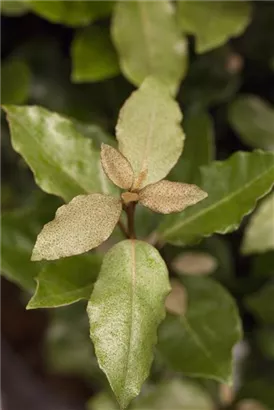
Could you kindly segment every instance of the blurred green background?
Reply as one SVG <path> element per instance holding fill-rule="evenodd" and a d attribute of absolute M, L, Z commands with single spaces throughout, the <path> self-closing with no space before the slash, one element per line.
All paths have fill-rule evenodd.
<path fill-rule="evenodd" d="M 4 255 L 2 265 L 2 388 L 3 410 L 85 409 L 96 410 L 110 410 L 118 408 L 110 392 L 105 377 L 98 367 L 88 335 L 88 328 L 84 303 L 47 311 L 24 311 L 29 297 L 29 290 L 33 289 L 37 266 L 29 263 L 29 255 L 36 236 L 43 224 L 51 218 L 61 201 L 57 198 L 45 194 L 35 185 L 32 173 L 21 157 L 12 150 L 6 119 L 2 113 L 1 121 L 2 175 L 2 251 Z M 114 2 L 102 2 L 95 18 L 81 9 L 81 1 L 68 2 L 73 5 L 53 14 L 47 2 L 1 1 L 1 53 L 1 104 L 30 104 L 39 105 L 78 120 L 90 136 L 100 133 L 100 127 L 112 136 L 120 107 L 135 87 L 121 74 L 117 57 L 110 43 L 110 19 Z M 231 409 L 248 410 L 274 409 L 274 251 L 243 257 L 240 252 L 244 230 L 248 222 L 246 217 L 239 230 L 225 236 L 214 235 L 194 247 L 182 249 L 166 246 L 162 252 L 167 261 L 172 261 L 178 253 L 203 251 L 217 262 L 208 269 L 234 295 L 239 307 L 245 332 L 244 341 L 235 348 L 235 385 L 229 388 L 212 381 L 187 378 L 164 365 L 157 354 L 153 366 L 150 381 L 141 398 L 132 408 L 144 409 L 187 410 Z M 274 150 L 274 2 L 253 1 L 251 22 L 242 34 L 200 54 L 196 52 L 194 36 L 188 35 L 188 67 L 177 97 L 185 116 L 187 135 L 208 132 L 214 140 L 215 152 L 208 155 L 222 160 L 239 150 L 249 151 L 255 148 Z M 139 235 L 143 237 L 149 234 L 157 222 L 157 216 L 147 213 L 137 215 Z M 83 26 L 90 30 L 78 52 L 75 43 L 83 36 Z M 202 274 L 199 262 L 195 273 Z M 195 252 L 194 258 L 197 263 L 198 257 Z M 196 120 L 190 121 L 193 113 Z"/>

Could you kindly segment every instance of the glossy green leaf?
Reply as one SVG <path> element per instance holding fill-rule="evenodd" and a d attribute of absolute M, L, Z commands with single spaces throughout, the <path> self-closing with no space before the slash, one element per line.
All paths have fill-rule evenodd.
<path fill-rule="evenodd" d="M 245 95 L 237 98 L 229 107 L 229 120 L 232 127 L 234 128 L 238 135 L 244 143 L 250 146 L 270 150 L 274 150 L 274 108 L 266 101 L 264 101 L 258 97 L 253 95 Z"/>
<path fill-rule="evenodd" d="M 2 67 L 1 76 L 1 100 L 2 104 L 21 104 L 25 102 L 28 98 L 29 91 L 30 85 L 30 72 L 29 68 L 26 63 L 22 60 L 18 59 L 9 59 L 3 63 Z"/>
<path fill-rule="evenodd" d="M 180 280 L 186 289 L 188 304 L 185 316 L 177 316 L 169 314 L 159 330 L 159 343 L 158 348 L 164 360 L 175 370 L 191 376 L 210 378 L 226 383 L 231 382 L 232 374 L 232 347 L 241 339 L 241 324 L 236 305 L 233 299 L 221 285 L 209 278 L 194 278 L 186 277 Z"/>
<path fill-rule="evenodd" d="M 134 401 L 130 408 L 132 410 L 168 410 L 166 409 L 175 410 L 214 410 L 214 405 L 212 400 L 206 391 L 198 385 L 186 380 L 181 380 L 175 378 L 175 379 L 163 381 L 153 386 L 149 386 L 148 390 L 144 392 L 143 396 Z M 118 407 L 109 395 L 105 393 L 100 393 L 89 401 L 88 410 L 118 410 Z"/>
<path fill-rule="evenodd" d="M 196 49 L 197 53 L 202 53 L 208 51 L 221 45 L 228 41 L 230 37 L 238 36 L 243 33 L 250 21 L 251 17 L 251 6 L 248 1 L 234 2 L 220 1 L 216 2 L 192 1 L 180 1 L 178 4 L 178 18 L 180 26 L 185 33 L 192 34 L 196 36 Z"/>
<path fill-rule="evenodd" d="M 28 12 L 28 7 L 23 0 L 2 0 L 0 5 L 1 9 L 1 14 L 3 14 L 12 17 L 22 16 L 24 14 Z"/>
<path fill-rule="evenodd" d="M 4 106 L 10 127 L 13 149 L 22 155 L 32 170 L 34 174 L 36 182 L 44 191 L 60 196 L 66 201 L 71 200 L 74 196 L 85 193 L 92 193 L 96 192 L 113 193 L 114 186 L 105 175 L 101 167 L 99 151 L 93 147 L 92 141 L 83 137 L 78 131 L 71 120 L 40 107 L 34 106 Z"/>
<path fill-rule="evenodd" d="M 148 77 L 143 83 L 139 90 L 135 91 L 125 103 L 120 112 L 120 116 L 116 128 L 116 135 L 118 140 L 120 152 L 128 159 L 134 171 L 135 180 L 134 185 L 135 188 L 140 188 L 164 178 L 177 161 L 182 151 L 184 136 L 180 124 L 182 117 L 178 104 L 172 99 L 165 87 L 154 78 Z"/>
<path fill-rule="evenodd" d="M 168 178 L 174 181 L 178 181 L 190 183 L 194 183 L 199 175 L 199 167 L 208 164 L 214 159 L 215 155 L 214 133 L 213 124 L 211 118 L 206 112 L 200 111 L 193 111 L 186 115 L 183 122 L 183 126 L 186 136 L 184 150 L 176 165 L 171 171 Z"/>
<path fill-rule="evenodd" d="M 268 324 L 274 324 L 274 306 L 273 302 L 274 294 L 274 283 L 269 283 L 271 284 L 267 284 L 257 292 L 253 294 L 246 297 L 245 300 L 245 304 L 254 315 L 261 321 Z"/>
<path fill-rule="evenodd" d="M 56 262 L 46 264 L 41 271 L 36 279 L 37 283 L 37 287 L 35 293 L 27 305 L 27 309 L 57 307 L 71 304 L 82 299 L 89 299 L 93 288 L 93 284 L 97 277 L 101 263 L 101 259 L 98 255 L 92 254 L 94 255 L 83 255 L 66 258 Z"/>
<path fill-rule="evenodd" d="M 40 16 L 54 23 L 58 23 L 70 26 L 84 26 L 98 19 L 108 16 L 112 10 L 114 2 L 108 1 L 90 1 L 80 0 L 76 1 L 70 0 L 71 1 L 63 0 L 54 1 L 40 0 L 28 0 L 27 3 L 30 9 L 31 10 Z"/>
<path fill-rule="evenodd" d="M 159 228 L 159 234 L 161 239 L 174 244 L 181 245 L 195 242 L 204 236 L 208 236 L 214 233 L 226 233 L 237 229 L 243 217 L 251 212 L 256 205 L 256 201 L 267 193 L 271 188 L 274 182 L 274 154 L 260 151 L 255 151 L 251 153 L 245 152 L 238 152 L 234 154 L 227 160 L 222 162 L 218 161 L 214 162 L 208 166 L 201 168 L 201 177 L 197 184 L 201 189 L 208 193 L 208 197 L 200 203 L 190 208 L 179 214 L 166 216 Z"/>
<path fill-rule="evenodd" d="M 273 193 L 262 201 L 259 207 L 252 216 L 246 229 L 243 241 L 242 248 L 242 254 L 260 253 L 268 251 L 274 249 L 274 193 Z"/>
<path fill-rule="evenodd" d="M 173 92 L 177 90 L 181 81 L 185 74 L 187 66 L 187 47 L 186 40 L 181 35 L 178 28 L 172 3 L 166 0 L 158 2 L 144 1 L 122 1 L 118 2 L 114 11 L 112 26 L 112 36 L 119 55 L 121 68 L 125 76 L 134 84 L 139 86 L 147 76 L 152 76 L 157 77 L 166 83 Z"/>
<path fill-rule="evenodd" d="M 58 199 L 44 194 L 41 201 L 31 207 L 2 214 L 1 223 L 1 273 L 13 282 L 25 289 L 31 291 L 35 289 L 35 283 L 34 279 L 38 274 L 41 269 L 41 264 L 34 263 L 30 260 L 32 251 L 36 237 L 45 222 L 54 215 L 54 212 L 59 203 Z"/>
<path fill-rule="evenodd" d="M 90 26 L 90 27 L 77 31 L 72 44 L 71 55 L 72 53 L 72 81 L 77 82 L 92 82 L 101 81 L 119 74 L 119 66 L 116 53 L 110 39 L 108 31 L 105 27 Z"/>
<path fill-rule="evenodd" d="M 157 327 L 165 316 L 164 301 L 170 289 L 167 268 L 158 251 L 150 245 L 144 242 L 133 240 L 125 240 L 114 246 L 106 255 L 103 261 L 102 267 L 88 306 L 88 314 L 90 322 L 90 334 L 94 344 L 100 368 L 105 372 L 111 386 L 122 408 L 126 408 L 129 403 L 139 392 L 144 381 L 148 376 L 153 357 L 153 348 L 157 339 Z"/>

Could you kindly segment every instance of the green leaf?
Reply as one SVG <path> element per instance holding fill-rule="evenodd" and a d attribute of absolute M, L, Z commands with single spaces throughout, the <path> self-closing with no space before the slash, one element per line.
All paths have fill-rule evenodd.
<path fill-rule="evenodd" d="M 44 194 L 41 201 L 32 207 L 2 214 L 1 223 L 2 233 L 1 242 L 1 273 L 11 281 L 16 283 L 21 287 L 32 292 L 35 288 L 35 283 L 34 279 L 38 274 L 41 269 L 41 264 L 31 262 L 31 255 L 36 237 L 45 222 L 54 215 L 54 211 L 59 202 L 56 198 L 48 196 Z"/>
<path fill-rule="evenodd" d="M 176 92 L 186 71 L 187 65 L 187 46 L 185 38 L 181 36 L 177 24 L 173 7 L 170 1 L 164 0 L 159 2 L 137 1 L 122 1 L 118 2 L 114 11 L 112 26 L 112 37 L 120 58 L 120 64 L 122 71 L 128 80 L 137 86 L 139 86 L 147 76 L 154 76 L 167 83 L 172 91 Z"/>
<path fill-rule="evenodd" d="M 149 409 L 162 410 L 173 409 L 188 410 L 192 409 L 207 410 L 214 410 L 214 404 L 208 393 L 203 388 L 196 384 L 187 380 L 174 379 L 172 380 L 163 381 L 146 393 L 132 406 L 132 410 L 145 410 Z"/>
<path fill-rule="evenodd" d="M 144 381 L 148 376 L 153 356 L 153 348 L 157 339 L 157 328 L 159 324 L 165 317 L 164 301 L 170 289 L 167 269 L 163 260 L 157 250 L 145 242 L 133 240 L 125 240 L 114 246 L 106 255 L 103 261 L 102 267 L 88 306 L 88 314 L 90 322 L 90 334 L 93 341 L 100 368 L 105 372 L 112 388 L 122 408 L 126 408 L 129 403 L 139 392 Z"/>
<path fill-rule="evenodd" d="M 1 9 L 1 14 L 3 14 L 12 17 L 18 17 L 23 15 L 28 12 L 28 7 L 24 2 L 23 0 L 2 0 L 0 5 Z"/>
<path fill-rule="evenodd" d="M 273 193 L 262 201 L 259 207 L 252 216 L 247 227 L 245 231 L 242 247 L 242 254 L 260 253 L 268 251 L 274 249 L 274 225 L 273 221 L 274 215 L 274 193 Z"/>
<path fill-rule="evenodd" d="M 190 183 L 194 183 L 199 175 L 199 167 L 208 164 L 214 159 L 215 155 L 214 133 L 213 124 L 211 118 L 207 113 L 199 110 L 195 110 L 186 115 L 183 122 L 183 126 L 186 137 L 184 150 L 176 165 L 171 171 L 168 178 L 174 181 L 180 181 Z"/>
<path fill-rule="evenodd" d="M 196 49 L 197 53 L 202 53 L 222 45 L 232 37 L 238 36 L 244 32 L 251 19 L 251 7 L 249 2 L 242 1 L 237 3 L 224 1 L 212 2 L 205 2 L 201 1 L 195 2 L 190 2 L 182 1 L 178 3 L 178 18 L 180 26 L 185 33 L 193 34 L 196 38 Z"/>
<path fill-rule="evenodd" d="M 13 59 L 5 60 L 2 66 L 1 79 L 1 98 L 2 104 L 21 104 L 25 102 L 28 98 L 29 91 L 30 85 L 30 71 L 26 63 L 22 60 L 11 58 Z"/>
<path fill-rule="evenodd" d="M 50 21 L 50 22 L 64 24 L 70 26 L 84 26 L 96 20 L 107 16 L 111 13 L 113 6 L 113 2 L 109 1 L 81 1 L 83 0 L 73 1 L 62 0 L 54 1 L 28 0 L 27 3 L 31 10 L 40 16 Z"/>
<path fill-rule="evenodd" d="M 120 151 L 129 161 L 134 171 L 135 178 L 134 187 L 139 188 L 158 181 L 164 178 L 177 161 L 182 151 L 184 136 L 180 124 L 182 117 L 178 104 L 173 100 L 164 86 L 153 78 L 149 77 L 143 83 L 139 90 L 135 91 L 126 102 L 120 112 L 120 116 L 116 128 L 116 133 Z"/>
<path fill-rule="evenodd" d="M 97 255 L 81 255 L 68 258 L 52 263 L 45 265 L 36 279 L 37 283 L 37 287 L 35 293 L 27 305 L 27 309 L 46 308 L 64 306 L 78 301 L 82 299 L 89 299 L 93 288 L 93 284 L 97 277 L 101 263 L 101 258 Z"/>
<path fill-rule="evenodd" d="M 245 304 L 254 315 L 261 321 L 268 324 L 274 324 L 274 307 L 273 303 L 274 293 L 274 283 L 269 283 L 271 284 L 267 284 L 257 292 L 251 295 L 250 295 L 245 298 Z"/>
<path fill-rule="evenodd" d="M 201 167 L 201 180 L 197 182 L 199 187 L 208 193 L 208 197 L 200 203 L 190 208 L 179 214 L 166 216 L 159 228 L 159 235 L 162 240 L 178 245 L 185 245 L 196 241 L 205 236 L 208 236 L 214 233 L 220 233 L 224 234 L 237 229 L 243 217 L 248 214 L 254 209 L 257 200 L 266 194 L 271 188 L 274 182 L 274 154 L 260 151 L 255 151 L 251 153 L 245 152 L 238 152 L 234 154 L 226 161 L 216 161 L 206 167 Z"/>
<path fill-rule="evenodd" d="M 232 375 L 232 348 L 241 338 L 241 324 L 236 305 L 233 299 L 221 285 L 209 278 L 194 278 L 186 277 L 180 280 L 187 291 L 188 299 L 188 304 L 186 314 L 181 316 L 169 315 L 159 329 L 159 341 L 158 348 L 164 360 L 176 371 L 180 371 L 187 375 L 210 378 L 226 383 L 230 383 Z"/>
<path fill-rule="evenodd" d="M 244 143 L 250 146 L 270 150 L 274 150 L 274 109 L 270 104 L 256 96 L 250 95 L 245 95 L 237 98 L 229 107 L 229 120 L 231 125 Z"/>
<path fill-rule="evenodd" d="M 87 383 L 91 383 L 95 377 L 96 383 L 102 379 L 102 373 L 99 368 L 93 351 L 88 332 L 88 319 L 86 313 L 86 303 L 81 302 L 57 309 L 52 309 L 48 312 L 49 316 L 49 325 L 47 326 L 44 344 L 44 358 L 48 373 L 60 374 L 65 376 L 72 375 L 86 379 Z"/>
<path fill-rule="evenodd" d="M 101 81 L 119 74 L 119 66 L 115 50 L 110 40 L 108 30 L 104 27 L 91 26 L 77 31 L 72 44 L 71 55 L 72 53 L 72 82 L 92 82 Z"/>
<path fill-rule="evenodd" d="M 91 250 L 107 240 L 113 231 L 120 217 L 122 210 L 122 204 L 120 200 L 108 195 L 96 194 L 82 195 L 77 196 L 66 205 L 61 206 L 56 212 L 54 220 L 46 224 L 38 236 L 33 250 L 32 257 L 32 261 L 39 261 L 43 259 L 52 260 L 80 254 Z"/>
<path fill-rule="evenodd" d="M 49 111 L 43 108 L 35 106 L 4 106 L 10 127 L 13 148 L 17 152 L 22 155 L 32 170 L 34 174 L 36 182 L 44 191 L 60 196 L 66 201 L 71 200 L 74 196 L 85 193 L 92 193 L 96 192 L 113 193 L 114 186 L 105 175 L 101 167 L 99 151 L 93 148 L 92 141 L 83 137 L 78 131 L 77 126 L 75 127 L 72 121 L 58 114 Z"/>
<path fill-rule="evenodd" d="M 183 410 L 213 410 L 214 406 L 213 401 L 205 390 L 198 385 L 186 380 L 174 379 L 172 380 L 163 381 L 155 386 L 151 385 L 144 395 L 136 400 L 130 407 L 131 410 L 165 410 L 169 409 L 174 410 L 174 409 Z M 105 393 L 101 393 L 90 399 L 88 406 L 88 410 L 114 410 L 118 409 L 111 397 Z"/>

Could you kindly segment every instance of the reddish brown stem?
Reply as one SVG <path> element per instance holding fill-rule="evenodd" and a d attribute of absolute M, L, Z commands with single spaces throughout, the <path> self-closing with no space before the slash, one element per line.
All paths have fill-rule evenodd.
<path fill-rule="evenodd" d="M 123 222 L 121 221 L 123 220 L 119 220 L 118 222 L 118 226 L 119 226 L 122 232 L 126 238 L 129 238 L 129 235 L 127 230 Z"/>
<path fill-rule="evenodd" d="M 128 218 L 128 232 L 129 238 L 134 239 L 136 238 L 135 231 L 134 222 L 134 218 L 136 203 L 134 202 L 130 202 L 132 203 L 129 203 L 126 209 L 127 214 Z"/>

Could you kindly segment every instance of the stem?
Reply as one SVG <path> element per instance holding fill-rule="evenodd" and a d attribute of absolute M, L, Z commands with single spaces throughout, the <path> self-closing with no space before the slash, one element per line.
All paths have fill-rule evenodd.
<path fill-rule="evenodd" d="M 122 232 L 125 236 L 127 238 L 129 238 L 129 235 L 125 226 L 122 220 L 119 220 L 118 222 L 118 226 L 119 226 Z"/>
<path fill-rule="evenodd" d="M 134 221 L 134 216 L 135 212 L 136 202 L 130 202 L 127 207 L 126 210 L 128 218 L 128 232 L 129 238 L 134 239 L 136 238 L 135 232 Z"/>

